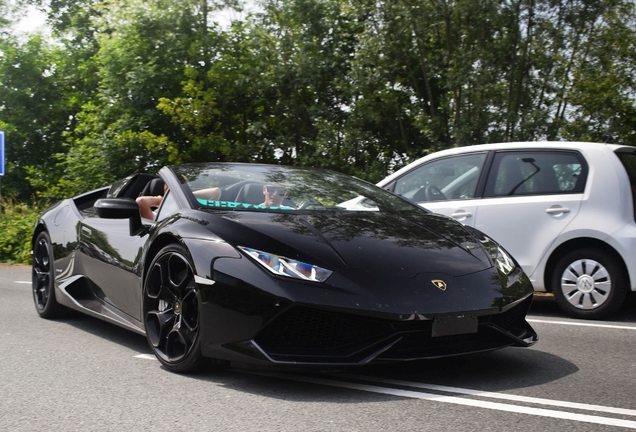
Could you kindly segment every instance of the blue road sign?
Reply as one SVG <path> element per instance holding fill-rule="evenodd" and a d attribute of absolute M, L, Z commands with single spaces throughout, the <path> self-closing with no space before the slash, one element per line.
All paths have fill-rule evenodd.
<path fill-rule="evenodd" d="M 3 176 L 5 173 L 5 135 L 4 131 L 0 131 L 0 176 Z"/>

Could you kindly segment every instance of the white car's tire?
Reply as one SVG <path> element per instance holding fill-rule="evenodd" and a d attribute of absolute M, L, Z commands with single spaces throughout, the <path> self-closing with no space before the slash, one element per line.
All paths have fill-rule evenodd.
<path fill-rule="evenodd" d="M 615 312 L 624 302 L 628 289 L 628 279 L 624 268 L 611 253 L 595 248 L 582 248 L 567 253 L 560 259 L 553 271 L 551 285 L 554 296 L 561 309 L 573 317 L 585 319 L 602 319 Z"/>

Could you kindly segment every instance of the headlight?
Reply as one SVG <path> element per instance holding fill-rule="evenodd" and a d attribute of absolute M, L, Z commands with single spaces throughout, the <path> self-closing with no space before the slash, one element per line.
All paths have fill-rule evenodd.
<path fill-rule="evenodd" d="M 513 259 L 500 247 L 497 248 L 496 264 L 497 268 L 505 275 L 509 275 L 515 268 L 515 265 Z"/>
<path fill-rule="evenodd" d="M 280 256 L 249 248 L 239 246 L 238 248 L 252 258 L 258 263 L 274 274 L 304 280 L 318 282 L 323 282 L 334 272 L 316 266 Z"/>

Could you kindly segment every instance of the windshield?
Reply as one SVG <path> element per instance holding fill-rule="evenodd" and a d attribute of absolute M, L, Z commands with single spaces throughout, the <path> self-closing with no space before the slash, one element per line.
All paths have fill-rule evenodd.
<path fill-rule="evenodd" d="M 218 209 L 239 211 L 284 212 L 337 210 L 377 212 L 382 211 L 414 211 L 417 207 L 378 187 L 353 177 L 327 170 L 269 165 L 213 163 L 209 164 L 188 164 L 169 167 L 181 181 L 186 194 L 190 196 L 194 208 L 205 209 Z"/>

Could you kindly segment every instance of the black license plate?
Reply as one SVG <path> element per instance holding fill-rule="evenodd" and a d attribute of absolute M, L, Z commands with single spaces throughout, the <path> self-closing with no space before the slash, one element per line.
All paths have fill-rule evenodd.
<path fill-rule="evenodd" d="M 432 326 L 432 337 L 436 337 L 462 334 L 477 333 L 478 329 L 478 320 L 476 316 L 472 315 L 454 315 L 448 316 L 435 317 Z"/>

